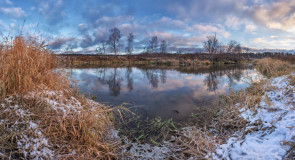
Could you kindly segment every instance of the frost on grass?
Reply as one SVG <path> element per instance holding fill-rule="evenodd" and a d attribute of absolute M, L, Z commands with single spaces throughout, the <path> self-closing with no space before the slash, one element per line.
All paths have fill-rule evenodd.
<path fill-rule="evenodd" d="M 54 155 L 54 152 L 49 148 L 51 147 L 49 144 L 48 139 L 44 136 L 42 132 L 39 128 L 37 124 L 33 122 L 29 122 L 29 126 L 28 129 L 31 130 L 29 134 L 25 134 L 21 135 L 17 141 L 17 146 L 23 150 L 24 157 L 31 159 L 41 159 L 48 158 L 52 159 Z"/>
<path fill-rule="evenodd" d="M 0 122 L 1 127 L 3 136 L 5 137 L 5 132 L 8 136 L 11 134 L 15 134 L 16 146 L 18 150 L 18 155 L 23 155 L 19 157 L 12 157 L 17 158 L 23 157 L 26 159 L 48 159 L 53 158 L 54 152 L 49 148 L 51 147 L 47 138 L 43 135 L 42 131 L 37 124 L 30 119 L 33 114 L 27 109 L 23 109 L 21 105 L 12 104 L 14 98 L 10 97 L 5 99 L 6 104 L 1 104 L 2 108 L 0 118 L 4 118 L 7 114 L 6 119 L 1 119 L 1 124 Z M 1 154 L 0 153 L 0 158 L 9 158 L 5 156 L 4 150 L 0 150 Z"/>
<path fill-rule="evenodd" d="M 287 75 L 281 77 L 275 78 L 270 80 L 271 86 L 265 86 L 265 92 L 259 105 L 255 110 L 242 107 L 241 112 L 242 112 L 241 116 L 245 119 L 249 121 L 246 128 L 243 132 L 238 132 L 224 144 L 219 146 L 215 154 L 213 154 L 214 159 L 281 159 L 286 158 L 286 155 L 290 149 L 290 146 L 286 145 L 286 142 L 295 142 L 295 91 L 294 86 L 290 85 Z"/>
<path fill-rule="evenodd" d="M 53 159 L 67 157 L 73 157 L 77 156 L 77 153 L 73 147 L 70 152 L 59 152 L 59 144 L 56 144 L 56 139 L 52 139 L 53 137 L 48 132 L 49 124 L 52 128 L 54 124 L 50 124 L 41 116 L 47 116 L 41 112 L 45 112 L 52 115 L 64 117 L 74 114 L 80 115 L 83 111 L 86 112 L 82 100 L 69 95 L 67 96 L 62 92 L 45 91 L 39 92 L 32 92 L 24 96 L 25 97 L 12 96 L 3 100 L 0 107 L 0 159 L 7 159 L 11 154 L 13 159 Z M 101 105 L 91 100 L 86 100 L 89 105 L 90 111 L 94 110 Z M 64 141 L 65 145 L 71 145 Z"/>

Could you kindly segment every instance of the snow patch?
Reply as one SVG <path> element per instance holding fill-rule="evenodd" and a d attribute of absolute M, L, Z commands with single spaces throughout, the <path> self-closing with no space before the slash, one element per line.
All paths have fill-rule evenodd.
<path fill-rule="evenodd" d="M 272 84 L 272 90 L 265 92 L 259 105 L 256 114 L 249 109 L 245 110 L 243 107 L 241 110 L 243 112 L 240 116 L 249 121 L 249 122 L 243 136 L 243 134 L 238 134 L 239 136 L 235 137 L 231 137 L 226 144 L 221 144 L 213 155 L 214 160 L 215 159 L 283 159 L 289 149 L 289 146 L 283 144 L 284 141 L 294 141 L 295 135 L 295 97 L 294 86 L 291 86 L 286 75 L 281 77 L 275 78 L 270 80 L 270 84 Z M 268 105 L 267 101 L 269 101 L 271 105 Z"/>

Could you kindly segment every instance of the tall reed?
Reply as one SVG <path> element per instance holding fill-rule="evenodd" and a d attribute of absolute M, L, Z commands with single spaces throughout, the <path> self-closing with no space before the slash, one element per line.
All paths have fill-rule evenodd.
<path fill-rule="evenodd" d="M 3 46 L 0 52 L 0 79 L 1 95 L 4 96 L 8 94 L 22 93 L 26 93 L 29 91 L 35 90 L 39 87 L 45 87 L 45 86 L 49 89 L 57 89 L 64 88 L 69 86 L 69 81 L 59 73 L 52 71 L 56 66 L 56 59 L 54 54 L 50 50 L 46 49 L 45 43 L 39 43 L 34 40 L 27 40 L 22 37 L 16 37 L 11 40 L 5 39 L 2 45 Z"/>
<path fill-rule="evenodd" d="M 293 67 L 288 62 L 277 59 L 269 58 L 265 58 L 257 60 L 256 59 L 255 65 L 256 63 L 256 68 L 264 75 L 268 77 L 273 77 L 280 76 L 286 74 L 287 74 L 291 71 Z"/>
<path fill-rule="evenodd" d="M 0 98 L 0 120 L 6 123 L 0 123 L 0 158 L 9 159 L 13 157 L 17 159 L 26 159 L 37 158 L 25 153 L 33 153 L 33 147 L 21 148 L 18 144 L 20 137 L 33 137 L 36 139 L 41 138 L 36 135 L 36 129 L 47 138 L 54 153 L 54 157 L 44 157 L 44 159 L 108 159 L 115 158 L 113 153 L 114 147 L 111 141 L 107 141 L 110 130 L 112 128 L 111 123 L 112 110 L 107 107 L 89 100 L 81 95 L 76 91 L 70 87 L 70 81 L 63 73 L 56 70 L 56 57 L 45 45 L 34 40 L 29 40 L 22 37 L 16 37 L 10 40 L 5 39 L 0 48 L 0 94 L 2 98 Z M 38 128 L 29 128 L 31 122 L 38 125 Z M 30 113 L 18 115 L 19 110 Z M 13 108 L 14 104 L 18 108 Z"/>

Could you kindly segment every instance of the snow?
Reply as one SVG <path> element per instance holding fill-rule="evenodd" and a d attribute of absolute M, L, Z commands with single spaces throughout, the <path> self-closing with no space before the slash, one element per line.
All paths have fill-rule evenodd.
<path fill-rule="evenodd" d="M 7 107 L 3 104 L 0 105 L 4 108 L 6 108 L 1 112 L 4 112 L 2 113 L 14 111 L 16 117 L 20 117 L 17 119 L 23 121 L 17 121 L 13 122 L 8 119 L 2 119 L 0 120 L 0 124 L 12 123 L 12 125 L 7 129 L 13 132 L 19 129 L 19 126 L 27 126 L 22 132 L 24 133 L 19 135 L 15 136 L 17 147 L 19 148 L 23 151 L 24 157 L 27 159 L 41 159 L 48 158 L 52 159 L 54 154 L 54 152 L 48 148 L 50 148 L 50 147 L 48 139 L 44 136 L 42 132 L 37 123 L 30 121 L 28 117 L 32 115 L 29 110 L 25 110 L 19 105 L 12 105 L 9 103 L 13 102 L 12 97 L 9 97 L 5 99 L 6 103 L 8 103 Z"/>
<path fill-rule="evenodd" d="M 156 146 L 149 144 L 144 144 L 133 142 L 131 142 L 126 138 L 123 140 L 125 145 L 121 151 L 122 156 L 123 155 L 122 159 L 142 159 L 146 160 L 151 159 L 163 159 L 167 158 L 167 156 L 171 154 L 171 143 L 167 142 L 163 142 L 167 145 Z M 120 141 L 119 132 L 120 131 L 112 129 L 110 132 L 110 138 L 111 138 L 118 141 L 119 139 Z"/>
<path fill-rule="evenodd" d="M 8 112 L 13 112 L 17 118 L 15 120 L 17 121 L 12 121 L 9 119 L 0 119 L 0 126 L 7 123 L 11 123 L 10 127 L 6 129 L 12 132 L 19 130 L 21 125 L 22 133 L 17 135 L 15 138 L 17 146 L 22 152 L 25 159 L 53 159 L 59 156 L 54 154 L 53 148 L 50 143 L 50 140 L 44 135 L 42 130 L 38 124 L 39 122 L 29 117 L 34 116 L 34 114 L 27 109 L 20 105 L 13 104 L 14 98 L 12 97 L 8 97 L 4 99 L 6 104 L 1 104 L 2 110 L 3 113 Z M 74 97 L 65 98 L 65 97 L 60 98 L 63 94 L 63 92 L 53 91 L 48 91 L 47 90 L 40 92 L 31 92 L 24 97 L 27 98 L 38 98 L 47 102 L 48 102 L 49 106 L 56 110 L 64 113 L 65 116 L 68 111 L 74 111 L 79 112 L 83 107 L 79 100 Z M 91 104 L 96 103 L 91 101 Z M 0 153 L 0 155 L 4 153 Z M 72 152 L 75 153 L 75 151 Z"/>
<path fill-rule="evenodd" d="M 260 103 L 257 107 L 257 113 L 250 110 L 249 109 L 245 110 L 244 107 L 240 107 L 242 112 L 241 117 L 249 121 L 244 132 L 238 132 L 224 144 L 220 145 L 213 155 L 214 159 L 277 159 L 283 159 L 289 149 L 289 146 L 282 144 L 286 141 L 294 141 L 295 135 L 295 97 L 294 86 L 289 85 L 288 76 L 283 76 L 281 77 L 270 79 L 271 90 L 265 92 Z M 270 101 L 270 105 L 268 105 L 267 101 Z"/>
<path fill-rule="evenodd" d="M 249 122 L 245 130 L 237 132 L 223 144 L 218 146 L 216 153 L 209 154 L 207 158 L 212 157 L 216 159 L 283 159 L 290 147 L 284 144 L 285 141 L 294 141 L 295 135 L 295 91 L 294 86 L 291 86 L 288 80 L 288 76 L 283 76 L 269 80 L 271 86 L 265 86 L 265 88 L 272 88 L 265 92 L 260 103 L 256 106 L 257 112 L 247 109 L 243 106 L 241 108 L 241 116 Z M 25 110 L 21 106 L 15 105 L 10 105 L 1 104 L 3 112 L 13 110 L 19 118 L 25 120 L 11 125 L 11 130 L 21 124 L 26 124 L 27 128 L 22 135 L 16 137 L 17 146 L 24 151 L 24 157 L 28 159 L 53 159 L 57 156 L 52 149 L 50 142 L 43 133 L 37 122 L 26 118 L 32 115 L 29 110 Z M 173 143 L 165 141 L 162 145 L 157 146 L 149 144 L 143 144 L 131 142 L 126 139 L 124 142 L 126 145 L 121 152 L 123 159 L 166 159 L 171 156 L 174 157 L 175 151 L 177 149 Z M 30 93 L 28 97 L 36 96 L 47 102 L 54 110 L 67 113 L 69 110 L 79 112 L 83 107 L 79 100 L 74 97 L 64 98 L 59 98 L 64 92 L 43 91 L 42 93 L 34 92 Z M 115 139 L 119 139 L 118 135 L 118 131 L 114 130 L 109 135 Z M 13 102 L 12 96 L 5 99 L 6 104 Z M 6 119 L 0 119 L 0 125 L 6 123 Z M 89 100 L 90 104 L 96 102 Z M 240 103 L 235 105 L 239 107 Z M 73 154 L 76 154 L 73 149 Z"/>
<path fill-rule="evenodd" d="M 49 144 L 48 140 L 43 134 L 36 123 L 30 121 L 29 124 L 29 128 L 27 129 L 32 129 L 33 131 L 33 135 L 32 133 L 27 135 L 25 134 L 21 135 L 21 138 L 18 139 L 17 142 L 18 147 L 23 149 L 24 151 L 24 157 L 27 157 L 31 159 L 36 159 L 36 160 L 40 159 L 44 159 L 44 157 L 48 158 L 49 159 L 53 159 L 54 155 L 54 152 L 49 148 L 51 147 Z"/>

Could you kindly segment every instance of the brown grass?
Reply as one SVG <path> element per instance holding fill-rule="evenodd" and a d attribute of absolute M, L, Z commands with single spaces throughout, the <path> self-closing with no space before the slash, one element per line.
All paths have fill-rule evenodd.
<path fill-rule="evenodd" d="M 36 134 L 36 130 L 40 131 L 48 140 L 50 144 L 49 148 L 54 151 L 54 158 L 61 159 L 116 159 L 114 152 L 114 144 L 107 136 L 112 128 L 111 123 L 112 112 L 109 108 L 89 100 L 77 94 L 77 92 L 70 88 L 69 80 L 60 72 L 54 71 L 56 64 L 55 56 L 51 52 L 45 48 L 44 44 L 40 44 L 35 41 L 31 41 L 27 40 L 22 37 L 17 37 L 10 42 L 6 40 L 4 46 L 0 52 L 0 73 L 1 95 L 0 104 L 4 104 L 0 108 L 0 119 L 5 123 L 0 123 L 0 159 L 27 159 L 36 158 L 29 154 L 33 148 L 22 148 L 16 143 L 26 136 L 40 139 L 40 135 Z M 38 128 L 30 128 L 29 122 L 38 124 Z M 19 109 L 29 113 L 24 115 L 17 114 Z M 48 159 L 53 157 L 46 156 L 42 158 Z M 12 108 L 15 104 L 19 108 Z M 7 100 L 9 96 L 11 101 Z M 42 145 L 38 150 L 43 147 Z M 49 91 L 55 91 L 50 93 Z"/>
<path fill-rule="evenodd" d="M 291 70 L 292 72 L 292 68 L 293 68 L 290 63 L 278 59 L 268 58 L 264 58 L 262 59 L 256 60 L 255 65 L 256 63 L 256 68 L 264 75 L 268 77 L 275 77 L 290 73 Z"/>
<path fill-rule="evenodd" d="M 287 78 L 289 78 L 290 85 L 295 86 L 295 76 L 293 75 L 291 75 Z"/>
<path fill-rule="evenodd" d="M 9 41 L 7 38 L 4 43 L 4 48 L 0 52 L 0 67 L 1 91 L 2 95 L 18 93 L 26 93 L 33 90 L 37 89 L 38 87 L 45 86 L 49 89 L 55 89 L 64 88 L 69 86 L 69 81 L 59 73 L 52 72 L 56 65 L 56 59 L 54 54 L 52 54 L 50 50 L 46 49 L 46 47 L 42 42 L 41 44 L 36 41 L 32 40 L 27 40 L 22 37 L 17 37 Z"/>
<path fill-rule="evenodd" d="M 241 91 L 237 92 L 231 91 L 231 94 L 222 98 L 222 102 L 220 104 L 222 107 L 220 111 L 217 114 L 216 118 L 214 118 L 210 125 L 202 129 L 198 128 L 195 128 L 191 131 L 187 133 L 182 134 L 177 140 L 180 145 L 184 149 L 181 154 L 183 154 L 182 158 L 186 158 L 193 157 L 199 159 L 206 159 L 205 156 L 210 156 L 210 153 L 214 153 L 216 149 L 216 145 L 219 144 L 225 143 L 230 136 L 237 131 L 242 131 L 246 135 L 246 130 L 247 121 L 240 116 L 240 109 L 245 108 L 246 110 L 250 109 L 255 112 L 256 109 L 258 109 L 258 105 L 261 101 L 261 97 L 264 93 L 264 89 L 263 84 L 266 82 L 261 82 L 259 83 L 254 83 L 245 91 Z"/>

